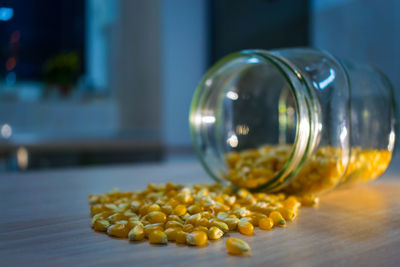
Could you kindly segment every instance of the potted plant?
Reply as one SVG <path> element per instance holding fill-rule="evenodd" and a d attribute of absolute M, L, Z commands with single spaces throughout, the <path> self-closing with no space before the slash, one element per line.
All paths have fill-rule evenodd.
<path fill-rule="evenodd" d="M 46 61 L 44 65 L 44 80 L 47 85 L 51 88 L 56 88 L 59 92 L 61 96 L 65 97 L 69 95 L 76 85 L 78 80 L 81 67 L 80 57 L 74 52 L 70 52 L 68 53 L 62 53 L 51 58 Z"/>

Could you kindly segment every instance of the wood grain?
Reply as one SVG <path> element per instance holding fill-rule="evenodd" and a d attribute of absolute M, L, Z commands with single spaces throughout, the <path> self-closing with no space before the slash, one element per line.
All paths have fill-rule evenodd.
<path fill-rule="evenodd" d="M 269 231 L 257 230 L 255 236 L 249 237 L 241 236 L 252 248 L 250 256 L 240 257 L 228 256 L 225 251 L 224 239 L 210 243 L 204 248 L 197 248 L 182 246 L 171 243 L 166 246 L 154 246 L 144 242 L 131 244 L 126 240 L 111 238 L 106 235 L 92 231 L 89 225 L 90 221 L 86 196 L 91 193 L 104 193 L 115 187 L 125 190 L 141 190 L 149 182 L 159 183 L 169 181 L 184 183 L 211 182 L 197 162 L 180 162 L 157 165 L 144 165 L 86 169 L 34 172 L 19 174 L 4 174 L 0 176 L 0 252 L 1 266 L 44 265 L 119 265 L 170 266 L 174 265 L 231 266 L 263 265 L 274 266 L 400 266 L 400 179 L 394 175 L 387 175 L 375 183 L 347 190 L 340 190 L 323 196 L 319 208 L 302 208 L 298 219 L 286 228 Z M 235 233 L 230 236 L 239 236 Z"/>

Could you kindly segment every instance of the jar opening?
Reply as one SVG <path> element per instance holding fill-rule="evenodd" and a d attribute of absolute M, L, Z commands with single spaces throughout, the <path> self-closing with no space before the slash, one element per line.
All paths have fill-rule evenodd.
<path fill-rule="evenodd" d="M 309 124 L 307 110 L 305 103 L 299 102 L 298 95 L 287 70 L 283 69 L 282 63 L 264 53 L 250 52 L 244 51 L 227 57 L 218 62 L 205 76 L 196 91 L 191 108 L 190 119 L 191 131 L 197 154 L 206 169 L 213 178 L 219 181 L 226 181 L 234 186 L 251 189 L 270 188 L 277 188 L 287 181 L 285 179 L 296 167 L 301 159 L 292 160 L 296 157 L 301 157 L 306 145 L 309 135 Z M 251 161 L 253 165 L 249 167 Z"/>

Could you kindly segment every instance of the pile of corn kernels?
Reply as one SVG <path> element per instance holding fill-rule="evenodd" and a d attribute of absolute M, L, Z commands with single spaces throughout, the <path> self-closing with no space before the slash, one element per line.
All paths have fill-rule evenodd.
<path fill-rule="evenodd" d="M 166 244 L 170 242 L 195 246 L 206 246 L 208 240 L 216 240 L 221 238 L 230 231 L 237 231 L 244 235 L 253 235 L 254 228 L 258 227 L 263 230 L 270 230 L 275 227 L 285 227 L 287 222 L 295 219 L 300 205 L 313 205 L 317 203 L 317 198 L 305 198 L 299 199 L 294 196 L 287 196 L 282 193 L 275 194 L 259 193 L 251 193 L 242 189 L 236 192 L 232 188 L 218 184 L 206 184 L 186 186 L 168 183 L 160 185 L 149 184 L 145 190 L 137 192 L 121 192 L 117 190 L 104 194 L 94 194 L 89 196 L 89 200 L 92 219 L 92 226 L 96 231 L 105 232 L 112 237 L 127 238 L 131 241 L 140 241 L 146 239 L 153 244 Z M 233 237 L 226 240 L 226 249 L 231 254 L 243 254 L 250 250 L 249 245 L 243 240 Z"/>
<path fill-rule="evenodd" d="M 391 160 L 391 152 L 386 150 L 364 150 L 358 147 L 353 148 L 347 168 L 343 164 L 342 158 L 345 158 L 341 149 L 332 147 L 320 147 L 294 178 L 292 182 L 283 189 L 284 192 L 291 194 L 313 194 L 332 189 L 338 185 L 353 182 L 372 180 L 378 177 L 385 171 Z M 250 149 L 239 152 L 231 152 L 226 155 L 226 160 L 229 170 L 226 179 L 238 187 L 251 189 L 256 188 L 269 182 L 284 166 L 289 159 L 292 148 L 291 146 L 275 146 L 267 145 L 256 149 Z"/>
<path fill-rule="evenodd" d="M 105 232 L 111 236 L 128 239 L 133 242 L 146 239 L 153 244 L 166 244 L 170 242 L 195 246 L 206 246 L 209 240 L 218 240 L 230 231 L 237 231 L 244 235 L 253 235 L 255 226 L 263 230 L 270 230 L 275 227 L 285 227 L 287 222 L 296 219 L 299 206 L 313 206 L 319 202 L 314 193 L 330 189 L 341 183 L 375 179 L 385 171 L 391 159 L 391 152 L 383 150 L 369 150 L 353 149 L 347 170 L 342 166 L 341 150 L 330 147 L 323 147 L 318 150 L 295 177 L 293 181 L 279 193 L 251 193 L 244 189 L 236 191 L 230 187 L 217 184 L 202 184 L 189 186 L 177 185 L 170 183 L 159 185 L 149 184 L 145 190 L 137 192 L 121 192 L 117 190 L 102 195 L 94 194 L 89 196 L 90 209 L 92 217 L 92 226 L 96 231 Z M 227 154 L 226 159 L 229 170 L 227 178 L 231 183 L 241 188 L 255 188 L 269 181 L 281 170 L 289 158 L 291 150 L 290 146 L 264 146 L 258 149 L 247 150 Z M 226 247 L 229 254 L 243 254 L 251 249 L 246 242 L 237 238 L 227 238 Z"/>

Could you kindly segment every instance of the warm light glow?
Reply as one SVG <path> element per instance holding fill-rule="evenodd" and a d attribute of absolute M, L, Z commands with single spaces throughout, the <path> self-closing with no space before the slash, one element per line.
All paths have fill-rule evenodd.
<path fill-rule="evenodd" d="M 19 147 L 17 151 L 17 163 L 19 168 L 23 170 L 24 170 L 28 167 L 29 157 L 27 149 L 24 147 Z"/>
<path fill-rule="evenodd" d="M 227 142 L 230 146 L 234 148 L 238 146 L 238 139 L 236 135 L 234 134 L 230 136 L 227 140 Z"/>
<path fill-rule="evenodd" d="M 6 124 L 4 124 L 1 128 L 0 132 L 1 132 L 2 137 L 8 139 L 10 136 L 11 138 L 12 133 L 12 129 L 10 125 Z"/>
<path fill-rule="evenodd" d="M 229 99 L 233 100 L 237 100 L 239 96 L 238 95 L 236 92 L 232 91 L 228 91 L 226 95 Z"/>

